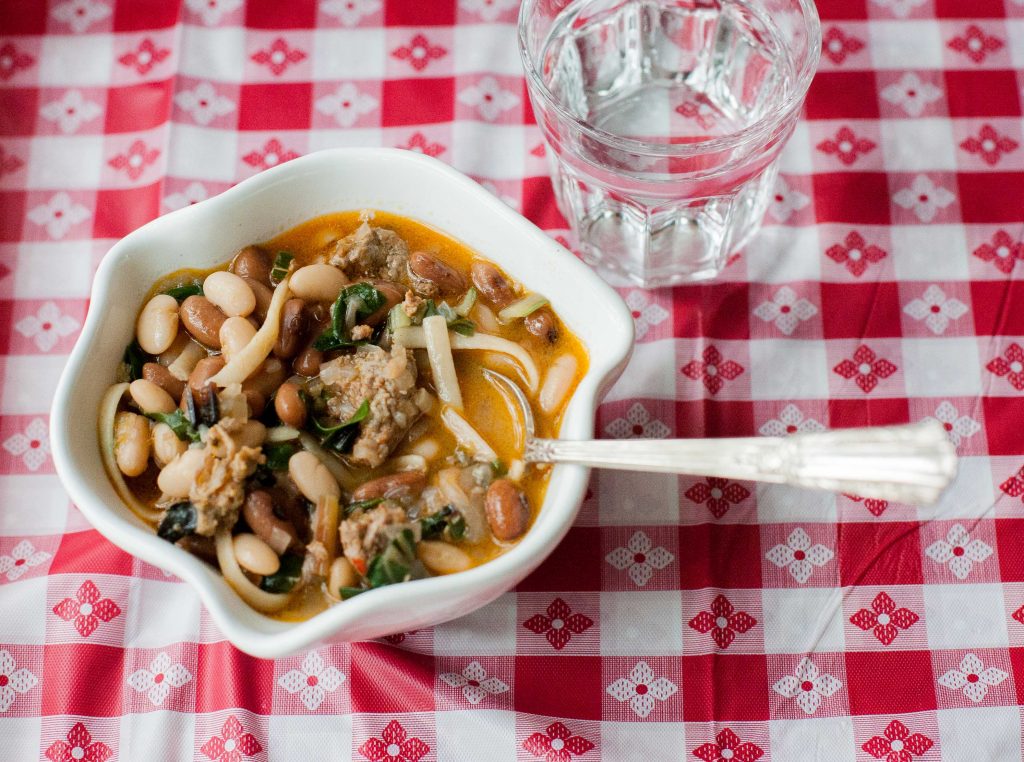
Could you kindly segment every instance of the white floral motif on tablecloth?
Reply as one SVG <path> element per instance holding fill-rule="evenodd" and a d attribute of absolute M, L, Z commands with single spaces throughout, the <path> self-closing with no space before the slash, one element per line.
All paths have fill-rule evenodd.
<path fill-rule="evenodd" d="M 942 424 L 950 440 L 955 446 L 959 446 L 963 440 L 972 436 L 981 430 L 980 423 L 967 415 L 961 415 L 952 403 L 944 400 L 935 410 L 934 418 Z"/>
<path fill-rule="evenodd" d="M 20 457 L 29 471 L 36 471 L 47 461 L 50 451 L 47 426 L 43 419 L 37 418 L 31 421 L 23 432 L 16 433 L 3 442 L 4 449 L 15 457 Z"/>
<path fill-rule="evenodd" d="M 105 3 L 94 0 L 67 0 L 53 6 L 50 11 L 50 15 L 55 19 L 68 25 L 77 35 L 84 32 L 95 23 L 111 16 L 111 7 Z"/>
<path fill-rule="evenodd" d="M 330 692 L 334 692 L 345 681 L 345 675 L 332 665 L 327 665 L 317 651 L 310 651 L 304 658 L 299 669 L 292 669 L 280 677 L 277 682 L 285 690 L 293 694 L 297 693 L 304 706 L 310 711 L 314 711 L 319 707 Z"/>
<path fill-rule="evenodd" d="M 30 690 L 38 684 L 38 677 L 26 668 L 16 669 L 16 661 L 9 651 L 0 649 L 0 713 L 6 712 L 19 694 L 23 694 Z"/>
<path fill-rule="evenodd" d="M 639 587 L 645 586 L 656 570 L 661 570 L 668 566 L 675 558 L 673 554 L 661 546 L 655 547 L 647 534 L 642 531 L 636 531 L 628 541 L 625 547 L 617 547 L 605 556 L 605 560 L 617 570 L 626 570 L 633 583 Z"/>
<path fill-rule="evenodd" d="M 954 297 L 948 296 L 938 285 L 931 285 L 920 297 L 913 300 L 904 307 L 904 313 L 918 321 L 924 321 L 925 325 L 936 335 L 944 333 L 950 322 L 958 319 L 968 312 L 967 306 L 962 302 Z"/>
<path fill-rule="evenodd" d="M 488 676 L 485 668 L 477 661 L 472 661 L 459 673 L 440 673 L 439 678 L 446 684 L 454 688 L 461 688 L 464 698 L 471 704 L 476 705 L 489 696 L 509 692 L 509 686 L 501 680 L 492 676 Z"/>
<path fill-rule="evenodd" d="M 901 208 L 912 211 L 921 222 L 930 222 L 935 218 L 939 211 L 948 207 L 955 202 L 956 196 L 946 188 L 935 184 L 927 175 L 918 175 L 909 187 L 902 188 L 893 195 L 893 201 Z"/>
<path fill-rule="evenodd" d="M 785 335 L 790 336 L 800 323 L 809 319 L 818 313 L 817 307 L 807 299 L 800 297 L 790 286 L 782 286 L 773 296 L 771 300 L 764 301 L 753 310 L 753 314 L 765 322 L 772 323 Z"/>
<path fill-rule="evenodd" d="M 42 304 L 35 315 L 28 315 L 20 319 L 14 326 L 17 331 L 24 336 L 31 339 L 39 349 L 45 352 L 53 349 L 61 338 L 74 334 L 80 327 L 79 321 L 69 315 L 61 313 L 59 306 L 54 302 L 48 301 Z"/>
<path fill-rule="evenodd" d="M 990 687 L 998 686 L 1009 676 L 1006 672 L 995 667 L 985 667 L 981 659 L 975 653 L 967 653 L 960 662 L 958 669 L 951 669 L 944 673 L 938 680 L 939 685 L 955 691 L 960 691 L 974 703 L 980 703 L 986 696 Z"/>
<path fill-rule="evenodd" d="M 9 581 L 17 580 L 26 573 L 29 569 L 40 565 L 51 558 L 52 554 L 46 551 L 37 550 L 29 540 L 20 540 L 8 554 L 0 555 L 0 574 L 5 574 Z"/>
<path fill-rule="evenodd" d="M 172 688 L 180 687 L 192 680 L 193 676 L 182 664 L 173 662 L 169 654 L 161 651 L 151 662 L 148 669 L 140 669 L 131 674 L 127 679 L 128 685 L 138 692 L 145 694 L 151 703 L 161 707 L 169 695 Z"/>
<path fill-rule="evenodd" d="M 68 134 L 74 133 L 83 124 L 91 121 L 103 113 L 101 106 L 93 101 L 86 99 L 80 90 L 68 90 L 61 99 L 48 102 L 40 108 L 40 115 L 47 120 L 55 123 L 63 133 Z"/>
<path fill-rule="evenodd" d="M 659 439 L 668 437 L 672 430 L 665 423 L 651 416 L 650 412 L 638 401 L 632 405 L 624 416 L 612 420 L 605 427 L 605 433 L 615 438 L 646 438 Z"/>
<path fill-rule="evenodd" d="M 231 13 L 243 5 L 243 0 L 185 0 L 185 5 L 194 13 L 200 16 L 203 23 L 208 26 L 216 25 L 222 17 Z"/>
<path fill-rule="evenodd" d="M 502 114 L 518 105 L 521 99 L 517 94 L 509 90 L 504 89 L 494 76 L 484 76 L 473 85 L 468 86 L 458 93 L 457 100 L 465 105 L 475 108 L 486 121 L 493 121 L 499 118 Z"/>
<path fill-rule="evenodd" d="M 966 579 L 970 573 L 975 563 L 980 563 L 987 559 L 993 552 L 992 547 L 979 539 L 971 539 L 968 532 L 963 525 L 957 523 L 950 528 L 945 540 L 938 540 L 929 545 L 925 550 L 925 554 L 937 563 L 947 565 L 952 573 L 960 580 Z"/>
<path fill-rule="evenodd" d="M 661 324 L 669 317 L 669 312 L 662 306 L 651 299 L 649 294 L 641 290 L 633 290 L 625 297 L 625 301 L 632 314 L 634 320 L 637 339 L 642 339 L 651 327 Z"/>
<path fill-rule="evenodd" d="M 459 7 L 468 12 L 474 13 L 485 21 L 494 21 L 505 12 L 519 6 L 519 0 L 460 0 Z"/>
<path fill-rule="evenodd" d="M 46 203 L 33 207 L 27 214 L 28 219 L 35 224 L 45 228 L 48 235 L 54 239 L 61 239 L 67 234 L 71 227 L 89 219 L 92 215 L 89 209 L 73 200 L 68 193 L 61 191 L 52 196 Z"/>
<path fill-rule="evenodd" d="M 927 106 L 941 99 L 943 94 L 942 90 L 932 83 L 923 81 L 916 73 L 906 72 L 900 80 L 887 86 L 881 90 L 880 95 L 886 101 L 903 109 L 909 116 L 918 117 L 922 115 Z"/>
<path fill-rule="evenodd" d="M 780 437 L 798 433 L 812 433 L 825 431 L 825 427 L 819 421 L 806 416 L 795 404 L 789 404 L 779 413 L 778 418 L 766 421 L 759 429 L 759 433 L 764 436 Z"/>
<path fill-rule="evenodd" d="M 678 691 L 678 686 L 666 677 L 656 677 L 651 667 L 644 661 L 639 661 L 630 672 L 629 676 L 617 679 L 607 687 L 606 692 L 620 702 L 628 702 L 631 710 L 639 717 L 646 718 L 656 706 L 655 701 L 664 702 Z"/>
<path fill-rule="evenodd" d="M 810 537 L 804 529 L 797 527 L 789 535 L 785 544 L 777 544 L 768 551 L 765 558 L 780 568 L 785 568 L 794 579 L 801 584 L 806 583 L 816 567 L 822 567 L 834 558 L 834 551 L 819 543 L 812 545 Z"/>
<path fill-rule="evenodd" d="M 925 4 L 928 0 L 874 0 L 874 3 L 880 7 L 887 8 L 896 16 L 903 18 L 907 17 L 913 9 L 917 8 Z"/>
<path fill-rule="evenodd" d="M 208 197 L 208 192 L 206 188 L 202 183 L 196 182 L 192 182 L 181 191 L 168 195 L 164 200 L 164 206 L 170 210 L 176 210 L 204 200 Z"/>
<path fill-rule="evenodd" d="M 338 19 L 344 26 L 354 26 L 364 17 L 378 12 L 382 6 L 381 0 L 322 0 L 319 7 L 323 13 Z"/>
<path fill-rule="evenodd" d="M 196 123 L 204 126 L 210 124 L 215 118 L 229 114 L 236 109 L 235 103 L 229 98 L 219 93 L 212 83 L 204 81 L 199 83 L 192 90 L 182 90 L 176 93 L 174 100 L 177 105 L 190 114 Z"/>
<path fill-rule="evenodd" d="M 785 676 L 774 683 L 772 687 L 776 693 L 787 698 L 794 698 L 800 709 L 807 715 L 813 715 L 820 706 L 822 699 L 832 696 L 842 687 L 842 683 L 832 675 L 820 671 L 816 665 L 808 658 L 803 658 L 797 666 L 794 674 Z"/>
<path fill-rule="evenodd" d="M 809 205 L 810 201 L 808 196 L 790 187 L 785 178 L 779 176 L 776 182 L 775 191 L 770 200 L 769 210 L 774 218 L 781 222 L 787 222 L 795 211 L 799 211 Z"/>
<path fill-rule="evenodd" d="M 359 90 L 353 82 L 341 83 L 334 92 L 319 97 L 315 103 L 317 111 L 334 119 L 340 126 L 347 127 L 353 126 L 360 116 L 370 113 L 376 110 L 379 104 L 377 99 L 370 95 Z"/>

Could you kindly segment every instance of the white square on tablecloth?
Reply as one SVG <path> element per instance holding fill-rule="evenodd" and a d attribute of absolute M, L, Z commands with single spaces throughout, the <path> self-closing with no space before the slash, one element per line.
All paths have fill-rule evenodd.
<path fill-rule="evenodd" d="M 878 123 L 881 136 L 885 167 L 888 172 L 930 171 L 956 171 L 957 167 L 955 138 L 952 129 L 952 122 L 945 118 L 919 118 L 906 120 L 882 119 Z"/>
<path fill-rule="evenodd" d="M 973 397 L 981 394 L 982 388 L 977 342 L 975 337 L 959 337 L 937 338 L 903 338 L 902 343 L 903 370 L 906 393 L 911 397 L 926 397 L 949 396 Z"/>
<path fill-rule="evenodd" d="M 144 760 L 148 762 L 179 762 L 179 760 L 191 759 L 194 754 L 194 744 L 195 720 L 194 715 L 164 710 L 133 714 L 125 714 L 120 721 L 120 735 L 118 753 L 118 758 L 125 760 Z"/>
<path fill-rule="evenodd" d="M 0 536 L 45 535 L 58 535 L 64 533 L 68 515 L 69 499 L 57 475 L 40 474 L 36 475 L 0 475 L 0 504 L 3 508 L 0 512 Z"/>
<path fill-rule="evenodd" d="M 685 725 L 680 722 L 649 722 L 645 723 L 605 721 L 601 723 L 601 741 L 600 746 L 602 759 L 618 762 L 657 762 L 661 760 L 677 759 L 676 753 L 685 748 Z"/>
<path fill-rule="evenodd" d="M 231 182 L 235 180 L 237 157 L 238 133 L 231 131 L 211 129 L 176 123 L 171 132 L 167 171 L 168 175 L 193 179 Z"/>
<path fill-rule="evenodd" d="M 498 75 L 522 76 L 523 72 L 516 39 L 516 26 L 512 24 L 491 24 L 483 25 L 459 24 L 454 29 L 454 70 L 456 74 L 464 74 L 485 72 Z M 487 44 L 480 44 L 482 38 L 487 40 Z"/>
<path fill-rule="evenodd" d="M 630 591 L 626 592 L 602 592 L 600 618 L 601 654 L 605 656 L 633 656 L 682 655 L 682 593 L 678 591 Z"/>
<path fill-rule="evenodd" d="M 383 27 L 375 28 L 343 29 L 318 29 L 313 32 L 313 77 L 315 81 L 347 79 L 383 79 L 385 75 L 386 59 L 386 31 Z"/>
<path fill-rule="evenodd" d="M 1000 36 L 1007 46 L 1011 57 L 1012 62 L 1015 68 L 1020 68 L 1024 67 L 1024 19 L 1018 18 L 1009 18 L 1002 21 L 1005 26 L 1006 32 L 1005 36 L 1001 35 Z"/>
<path fill-rule="evenodd" d="M 42 721 L 40 717 L 6 717 L 0 716 L 0 743 L 2 743 L 4 758 L 11 760 L 34 760 L 40 758 L 40 742 Z"/>
<path fill-rule="evenodd" d="M 853 762 L 857 757 L 852 721 L 847 717 L 829 717 L 827 718 L 804 718 L 797 720 L 775 720 L 770 723 L 771 751 L 772 758 L 786 762 L 798 762 L 804 760 L 818 762 Z"/>
<path fill-rule="evenodd" d="M 231 26 L 208 28 L 185 25 L 182 28 L 179 73 L 203 80 L 212 80 L 224 83 L 238 83 L 242 81 L 245 63 L 245 28 Z"/>
<path fill-rule="evenodd" d="M 815 226 L 799 227 L 775 225 L 763 228 L 745 249 L 748 275 L 751 282 L 768 283 L 790 283 L 796 281 L 816 281 L 820 279 L 822 252 L 818 230 Z"/>
<path fill-rule="evenodd" d="M 455 168 L 474 177 L 496 180 L 520 180 L 524 170 L 525 136 L 523 127 L 516 125 L 495 125 L 472 121 L 456 121 L 451 124 L 452 138 L 450 161 Z"/>
<path fill-rule="evenodd" d="M 819 341 L 774 340 L 752 340 L 749 344 L 751 368 L 751 389 L 753 398 L 760 400 L 827 399 L 829 395 L 828 378 L 828 362 L 824 343 Z"/>
<path fill-rule="evenodd" d="M 0 360 L 0 370 L 3 376 L 3 390 L 0 396 L 0 414 L 7 415 L 30 414 L 47 415 L 55 392 L 57 383 L 67 360 L 67 356 L 55 355 L 14 355 Z"/>
<path fill-rule="evenodd" d="M 3 643 L 37 645 L 45 642 L 47 607 L 47 577 L 35 577 L 11 582 L 5 580 L 2 588 L 3 612 L 17 612 L 16 616 L 4 616 L 0 631 L 0 639 Z"/>
<path fill-rule="evenodd" d="M 945 709 L 937 711 L 942 762 L 1012 762 L 1021 760 L 1021 715 L 1018 707 L 973 707 L 956 709 Z"/>
<path fill-rule="evenodd" d="M 26 188 L 31 189 L 94 189 L 100 185 L 101 172 L 105 164 L 103 159 L 104 139 L 103 135 L 78 135 L 74 136 L 36 136 L 32 141 Z"/>
<path fill-rule="evenodd" d="M 842 592 L 839 588 L 805 588 L 801 589 L 766 589 L 762 591 L 764 626 L 765 653 L 776 653 L 805 654 L 815 652 L 835 652 L 844 650 Z"/>
<path fill-rule="evenodd" d="M 890 228 L 893 262 L 896 275 L 900 280 L 956 281 L 969 279 L 968 264 L 968 246 L 964 229 L 961 225 L 898 225 Z"/>
<path fill-rule="evenodd" d="M 927 627 L 929 648 L 933 649 L 996 648 L 1008 646 L 1008 638 L 1003 590 L 999 583 L 945 585 L 929 584 L 923 587 L 925 602 L 924 620 Z"/>
<path fill-rule="evenodd" d="M 989 513 L 994 499 L 991 464 L 988 457 L 961 457 L 958 462 L 958 473 L 954 481 L 942 494 L 936 505 L 918 508 L 918 514 L 921 521 L 935 520 L 964 519 L 972 521 Z"/>
<path fill-rule="evenodd" d="M 606 470 L 596 471 L 597 481 L 597 497 L 601 524 L 606 526 L 619 525 L 635 526 L 654 525 L 676 525 L 679 520 L 679 478 L 671 474 L 653 474 Z"/>
<path fill-rule="evenodd" d="M 871 54 L 874 67 L 878 69 L 941 69 L 943 65 L 943 42 L 939 24 L 933 21 L 911 20 L 888 21 L 874 20 L 866 26 L 870 40 L 867 46 Z"/>
<path fill-rule="evenodd" d="M 798 522 L 835 523 L 837 516 L 836 497 L 835 493 L 822 490 L 816 490 L 780 485 L 757 483 L 756 487 L 758 519 L 759 523 L 779 523 Z"/>
<path fill-rule="evenodd" d="M 110 83 L 113 60 L 114 39 L 112 35 L 104 34 L 70 35 L 45 35 L 41 41 L 41 49 L 38 61 L 39 71 L 39 84 L 44 87 L 105 86 Z"/>
<path fill-rule="evenodd" d="M 14 292 L 22 299 L 54 298 L 83 298 L 88 296 L 93 273 L 92 244 L 88 241 L 77 240 L 56 242 L 25 242 L 18 245 L 18 266 L 14 274 Z M 52 276 L 58 272 L 62 275 L 59 279 Z"/>
<path fill-rule="evenodd" d="M 606 402 L 627 399 L 675 399 L 676 385 L 676 339 L 663 339 L 636 344 L 628 366 L 605 398 Z"/>
<path fill-rule="evenodd" d="M 455 620 L 438 625 L 434 630 L 434 654 L 441 656 L 482 655 L 514 655 L 516 650 L 517 608 L 517 598 L 513 592 L 501 596 L 490 604 Z"/>
<path fill-rule="evenodd" d="M 138 648 L 160 648 L 177 642 L 198 640 L 200 621 L 200 603 L 196 594 L 188 584 L 175 581 L 163 581 L 140 578 L 132 578 L 129 589 L 129 605 L 127 610 L 125 628 L 125 645 Z"/>
<path fill-rule="evenodd" d="M 809 130 L 807 124 L 802 121 L 797 123 L 792 134 L 782 152 L 780 158 L 780 172 L 794 174 L 811 174 L 813 170 L 813 158 L 814 152 Z"/>
<path fill-rule="evenodd" d="M 334 715 L 273 715 L 269 717 L 266 744 L 268 762 L 349 762 L 352 758 L 352 716 L 348 714 Z"/>
<path fill-rule="evenodd" d="M 473 709 L 475 710 L 438 712 L 435 716 L 436 728 L 436 762 L 467 762 L 471 760 L 485 760 L 489 762 L 514 762 L 517 758 L 516 727 L 515 712 L 489 709 Z"/>

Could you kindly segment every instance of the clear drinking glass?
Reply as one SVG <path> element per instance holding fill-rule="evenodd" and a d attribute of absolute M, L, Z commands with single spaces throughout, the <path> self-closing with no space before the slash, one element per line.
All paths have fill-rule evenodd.
<path fill-rule="evenodd" d="M 719 273 L 730 254 L 745 244 L 758 229 L 777 175 L 777 157 L 794 127 L 821 52 L 820 23 L 812 0 L 523 0 L 519 20 L 519 44 L 533 106 L 550 150 L 552 176 L 558 205 L 578 236 L 585 258 L 600 271 L 651 287 L 711 278 Z"/>

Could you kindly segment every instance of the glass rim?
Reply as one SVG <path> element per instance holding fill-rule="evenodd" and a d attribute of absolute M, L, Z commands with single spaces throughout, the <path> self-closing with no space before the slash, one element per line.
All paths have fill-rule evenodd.
<path fill-rule="evenodd" d="M 554 97 L 542 78 L 528 50 L 527 31 L 528 17 L 542 0 L 522 0 L 517 21 L 517 41 L 521 60 L 530 93 L 538 93 L 560 118 L 571 123 L 587 135 L 609 146 L 633 153 L 671 157 L 696 155 L 733 148 L 765 133 L 770 133 L 789 118 L 793 111 L 800 106 L 816 73 L 822 50 L 821 22 L 814 0 L 794 0 L 803 12 L 804 25 L 808 35 L 808 53 L 797 76 L 794 88 L 778 109 L 738 131 L 722 136 L 690 143 L 671 144 L 650 142 L 623 137 L 595 126 L 571 113 Z M 567 8 L 579 0 L 569 0 Z"/>

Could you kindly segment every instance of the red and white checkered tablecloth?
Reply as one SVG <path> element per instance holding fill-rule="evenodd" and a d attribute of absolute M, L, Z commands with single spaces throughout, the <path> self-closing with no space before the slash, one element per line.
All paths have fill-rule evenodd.
<path fill-rule="evenodd" d="M 514 40 L 515 0 L 292 0 L 4 0 L 0 6 L 0 757 L 6 761 L 361 760 L 399 762 L 702 760 L 853 761 L 1020 760 L 1024 692 L 1024 288 L 1024 134 L 1024 0 L 818 0 L 825 34 L 821 69 L 791 143 L 765 229 L 714 284 L 653 291 L 621 289 L 635 316 L 639 343 L 633 363 L 600 410 L 598 429 L 606 437 L 757 435 L 939 418 L 962 455 L 959 480 L 935 509 L 722 480 L 600 474 L 594 478 L 578 523 L 553 557 L 518 588 L 471 616 L 436 628 L 269 661 L 244 656 L 223 640 L 188 587 L 109 545 L 69 504 L 48 457 L 47 420 L 53 386 L 85 316 L 93 267 L 113 241 L 160 213 L 215 194 L 242 178 L 308 151 L 335 146 L 400 146 L 436 155 L 467 173 L 557 237 L 568 235 L 553 203 L 540 136 L 525 96 Z"/>

